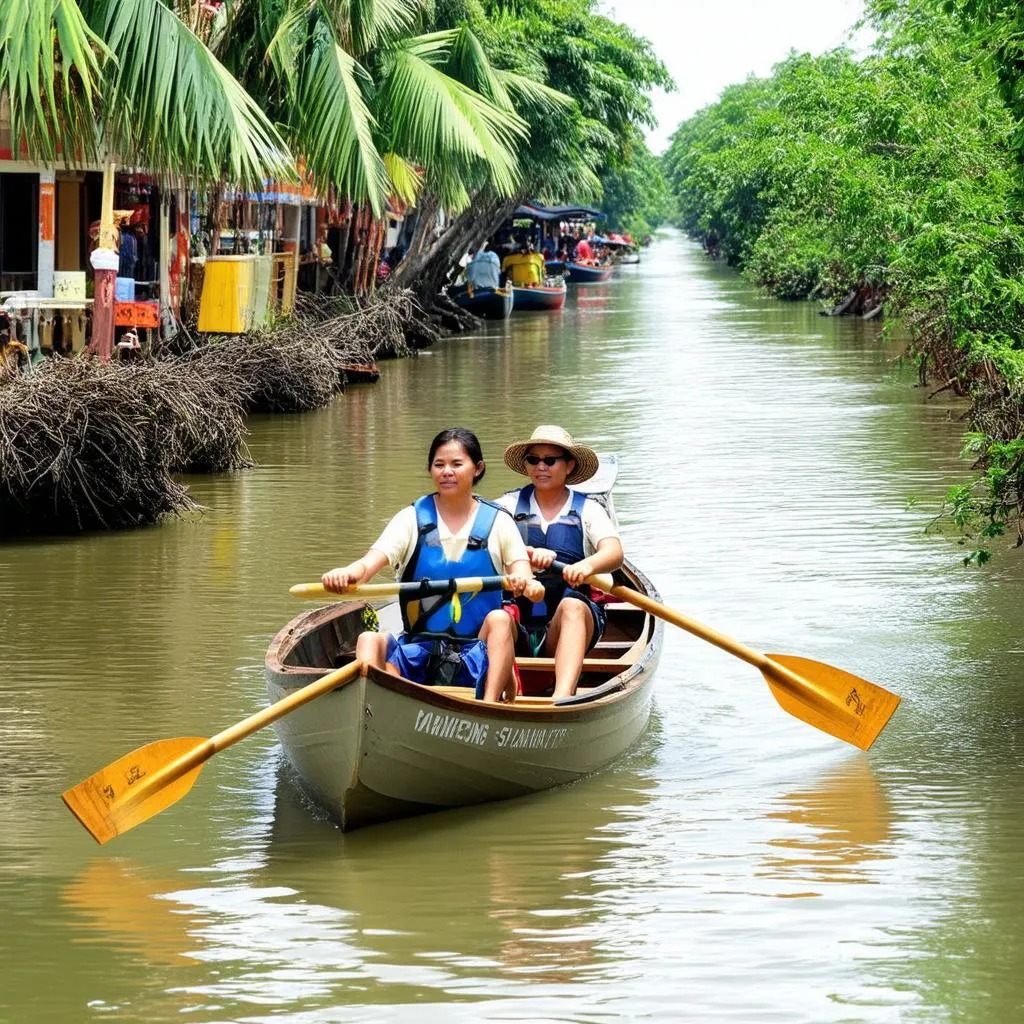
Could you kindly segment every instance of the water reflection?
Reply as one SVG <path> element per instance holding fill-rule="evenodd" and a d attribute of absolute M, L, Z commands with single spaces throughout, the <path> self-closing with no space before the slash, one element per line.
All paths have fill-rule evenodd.
<path fill-rule="evenodd" d="M 469 997 L 485 977 L 513 996 L 525 985 L 572 986 L 600 966 L 606 929 L 602 924 L 601 873 L 630 843 L 630 833 L 653 792 L 655 733 L 619 768 L 566 789 L 484 807 L 456 810 L 343 835 L 308 807 L 285 770 L 274 789 L 272 814 L 235 835 L 240 861 L 214 866 L 209 885 L 189 885 L 187 875 L 168 878 L 122 858 L 93 862 L 64 889 L 63 902 L 74 914 L 77 932 L 124 955 L 144 950 L 151 963 L 183 967 L 174 987 L 182 1000 L 212 1000 L 221 1010 L 263 1004 L 300 1004 L 305 1008 L 350 1003 L 456 1002 Z M 194 967 L 201 964 L 233 965 L 218 979 Z"/>
<path fill-rule="evenodd" d="M 891 837 L 893 816 L 888 798 L 867 757 L 855 756 L 800 789 L 788 792 L 768 802 L 764 817 L 770 821 L 785 822 L 795 827 L 768 841 L 770 852 L 763 859 L 763 873 L 765 877 L 833 884 L 841 882 L 874 881 L 877 860 L 893 857 L 885 846 Z"/>

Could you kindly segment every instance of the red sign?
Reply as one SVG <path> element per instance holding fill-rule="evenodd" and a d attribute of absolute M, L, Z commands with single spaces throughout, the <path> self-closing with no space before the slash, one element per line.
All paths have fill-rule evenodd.
<path fill-rule="evenodd" d="M 159 303 L 155 301 L 145 301 L 141 302 L 114 302 L 114 322 L 116 326 L 155 328 L 159 326 Z"/>
<path fill-rule="evenodd" d="M 43 242 L 54 242 L 54 184 L 50 182 L 41 182 L 39 188 L 39 240 Z"/>

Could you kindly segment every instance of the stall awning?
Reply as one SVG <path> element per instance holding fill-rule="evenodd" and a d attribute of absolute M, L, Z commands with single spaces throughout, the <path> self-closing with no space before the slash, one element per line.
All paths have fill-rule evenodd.
<path fill-rule="evenodd" d="M 514 212 L 513 217 L 529 217 L 544 221 L 581 220 L 597 220 L 605 217 L 602 211 L 589 207 L 577 205 L 561 206 L 546 206 L 542 204 L 532 202 L 519 206 Z"/>

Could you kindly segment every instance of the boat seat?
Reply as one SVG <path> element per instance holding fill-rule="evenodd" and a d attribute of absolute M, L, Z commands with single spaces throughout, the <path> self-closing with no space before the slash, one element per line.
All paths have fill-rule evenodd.
<path fill-rule="evenodd" d="M 621 655 L 627 652 L 633 648 L 635 641 L 631 640 L 603 640 L 594 645 L 591 652 L 607 652 L 609 656 Z"/>
<path fill-rule="evenodd" d="M 616 674 L 631 666 L 632 662 L 608 658 L 585 658 L 582 665 L 582 673 Z M 537 672 L 554 672 L 555 659 L 549 657 L 515 658 L 515 662 L 520 671 Z"/>

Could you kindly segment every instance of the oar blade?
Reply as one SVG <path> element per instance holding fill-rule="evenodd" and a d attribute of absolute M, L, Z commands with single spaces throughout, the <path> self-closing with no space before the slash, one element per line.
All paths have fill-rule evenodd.
<path fill-rule="evenodd" d="M 154 816 L 187 794 L 201 771 L 201 764 L 180 777 L 149 792 L 142 789 L 136 791 L 146 793 L 141 799 L 133 799 L 134 787 L 143 785 L 145 779 L 163 767 L 208 741 L 203 737 L 180 737 L 152 742 L 125 755 L 63 793 L 62 798 L 69 809 L 98 843 L 103 844 Z"/>
<path fill-rule="evenodd" d="M 773 674 L 770 665 L 761 670 L 774 696 L 783 709 L 806 723 L 864 750 L 870 747 L 895 712 L 900 702 L 899 696 L 874 683 L 838 668 L 815 660 L 793 655 L 769 654 L 768 658 L 800 676 L 810 684 L 809 691 L 815 690 L 828 697 L 827 702 L 809 699 L 814 694 L 802 692 L 783 677 Z"/>

